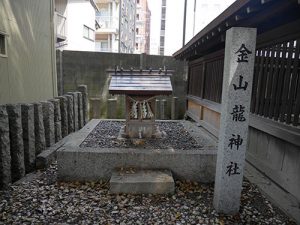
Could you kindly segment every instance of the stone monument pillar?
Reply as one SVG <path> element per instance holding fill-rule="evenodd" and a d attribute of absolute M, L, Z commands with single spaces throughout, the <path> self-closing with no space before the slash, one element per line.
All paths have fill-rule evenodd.
<path fill-rule="evenodd" d="M 234 27 L 226 31 L 225 57 L 224 62 L 223 85 L 222 100 L 221 121 L 217 159 L 214 195 L 214 206 L 217 212 L 228 214 L 236 214 L 239 210 L 243 176 L 243 172 L 245 161 L 245 154 L 247 145 L 250 105 L 252 88 L 256 40 L 256 28 L 250 28 Z"/>

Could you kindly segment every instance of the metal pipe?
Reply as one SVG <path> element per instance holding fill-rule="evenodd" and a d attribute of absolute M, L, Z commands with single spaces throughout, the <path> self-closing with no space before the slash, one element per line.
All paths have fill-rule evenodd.
<path fill-rule="evenodd" d="M 194 11 L 193 24 L 193 37 L 195 34 L 195 23 L 196 9 L 196 0 L 194 0 Z"/>
<path fill-rule="evenodd" d="M 183 30 L 183 42 L 182 46 L 186 45 L 185 44 L 185 39 L 186 25 L 186 18 L 187 4 L 187 0 L 185 0 L 184 11 L 184 15 Z"/>

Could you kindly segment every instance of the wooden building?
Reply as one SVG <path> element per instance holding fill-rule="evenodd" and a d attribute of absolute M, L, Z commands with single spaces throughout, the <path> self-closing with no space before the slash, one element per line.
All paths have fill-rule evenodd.
<path fill-rule="evenodd" d="M 222 86 L 224 59 L 225 33 L 231 27 L 257 27 L 257 40 L 250 120 L 249 147 L 247 153 L 247 162 L 272 180 L 279 189 L 284 190 L 281 194 L 291 196 L 299 205 L 300 199 L 300 125 L 299 121 L 300 105 L 300 64 L 299 60 L 300 38 L 300 1 L 296 0 L 237 0 L 195 36 L 182 48 L 172 55 L 178 60 L 187 60 L 189 65 L 187 99 L 187 115 L 199 123 L 214 135 L 218 136 L 220 121 Z M 288 209 L 281 202 L 279 206 L 295 218 L 300 216 L 300 209 Z M 269 191 L 269 195 L 275 202 L 280 203 L 279 195 Z"/>

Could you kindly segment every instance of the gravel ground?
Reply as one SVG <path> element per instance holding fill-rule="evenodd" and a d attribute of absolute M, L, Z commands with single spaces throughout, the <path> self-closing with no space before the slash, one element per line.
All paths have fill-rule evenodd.
<path fill-rule="evenodd" d="M 137 148 L 160 149 L 178 149 L 182 150 L 197 149 L 202 149 L 203 146 L 196 142 L 195 140 L 184 127 L 181 123 L 177 122 L 156 122 L 160 128 L 160 130 L 166 132 L 167 136 L 166 138 L 158 139 L 143 139 L 143 144 L 135 144 L 130 140 L 125 140 L 121 141 L 117 140 L 118 135 L 121 128 L 126 123 L 117 121 L 100 121 L 98 125 L 95 128 L 84 141 L 79 147 L 87 147 L 110 148 L 120 148 L 118 147 L 127 148 Z"/>
<path fill-rule="evenodd" d="M 174 195 L 167 195 L 163 196 L 155 195 L 115 195 L 109 194 L 108 188 L 108 184 L 104 182 L 91 183 L 60 183 L 56 182 L 56 166 L 54 163 L 51 167 L 29 182 L 24 182 L 20 184 L 11 186 L 9 190 L 0 192 L 0 224 L 111 224 L 163 224 L 251 224 L 296 224 L 291 221 L 279 210 L 268 202 L 259 192 L 255 186 L 244 180 L 240 213 L 233 216 L 228 216 L 217 214 L 214 210 L 212 205 L 213 191 L 213 185 L 208 185 L 186 182 L 176 182 L 176 191 Z"/>

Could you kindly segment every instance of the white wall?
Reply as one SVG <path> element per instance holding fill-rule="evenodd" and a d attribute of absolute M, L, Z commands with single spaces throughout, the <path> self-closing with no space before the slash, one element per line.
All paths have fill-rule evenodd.
<path fill-rule="evenodd" d="M 54 37 L 52 18 L 54 8 L 51 1 L 44 1 L 38 0 L 24 1 L 0 0 L 0 32 L 5 35 L 6 40 L 7 56 L 0 56 L 0 104 L 13 103 L 27 103 L 49 99 L 57 95 L 56 79 Z"/>
<path fill-rule="evenodd" d="M 167 0 L 166 5 L 167 9 L 166 10 L 166 20 L 165 41 L 165 50 L 164 54 L 167 55 L 171 55 L 176 51 L 182 47 L 183 26 L 184 8 L 184 0 L 178 0 L 174 1 L 170 0 Z M 188 0 L 188 4 L 190 1 L 192 0 Z M 187 14 L 187 17 L 191 16 Z"/>
<path fill-rule="evenodd" d="M 194 23 L 194 1 L 188 1 L 188 7 L 187 12 L 189 13 L 187 17 L 186 34 L 186 43 L 194 36 L 206 26 L 220 14 L 236 0 L 206 0 L 204 1 L 196 1 L 196 5 L 195 24 Z M 194 35 L 193 32 L 193 26 L 195 26 L 194 31 Z"/>
<path fill-rule="evenodd" d="M 186 43 L 201 30 L 210 22 L 230 5 L 236 0 L 197 0 L 195 22 L 195 26 L 194 35 L 193 34 L 194 8 L 194 0 L 187 0 L 186 32 L 185 43 Z M 183 29 L 184 4 L 184 0 L 167 0 L 166 5 L 167 5 L 166 16 L 165 44 L 165 55 L 171 55 L 182 47 Z M 157 49 L 159 44 L 160 32 L 161 3 L 161 0 L 148 0 L 150 10 L 152 14 L 151 17 L 150 50 L 150 54 L 158 54 Z"/>
<path fill-rule="evenodd" d="M 84 24 L 95 31 L 95 9 L 91 4 L 89 0 L 68 0 L 67 11 L 68 11 L 67 16 L 68 14 L 67 21 L 68 25 L 67 26 L 67 46 L 63 49 L 67 50 L 88 51 L 95 51 L 95 40 L 94 42 L 95 36 L 92 41 L 83 37 L 83 30 Z"/>
<path fill-rule="evenodd" d="M 114 34 L 112 34 L 112 52 L 116 52 L 117 53 L 118 52 L 119 44 L 118 40 L 116 40 L 116 35 Z"/>

